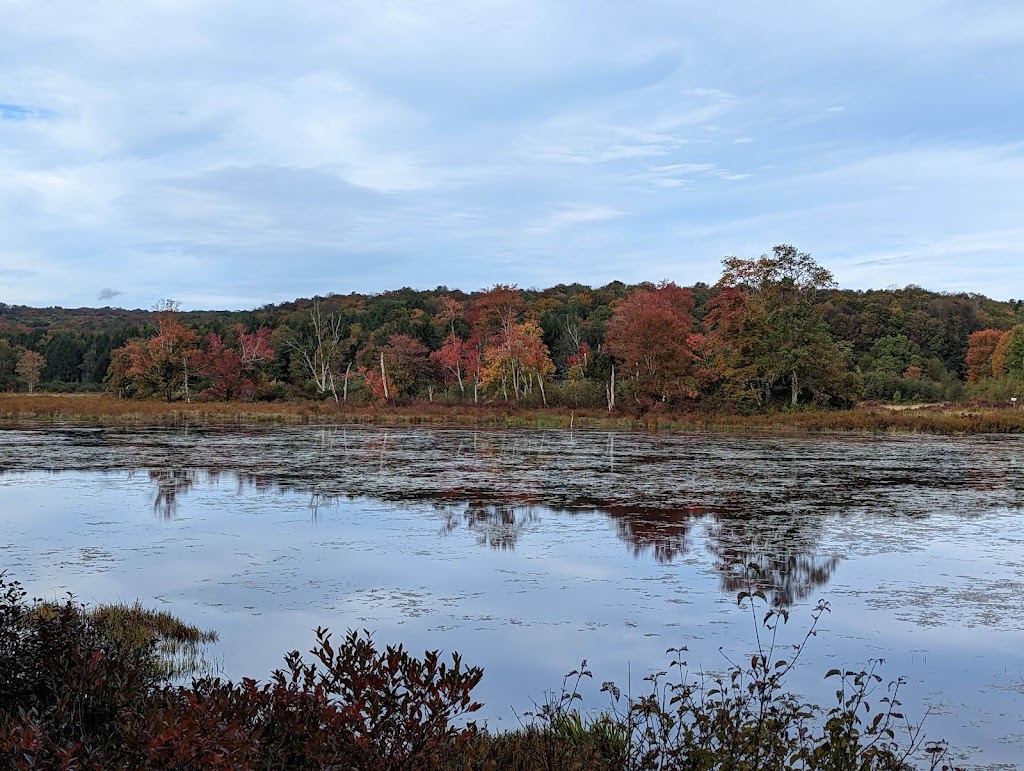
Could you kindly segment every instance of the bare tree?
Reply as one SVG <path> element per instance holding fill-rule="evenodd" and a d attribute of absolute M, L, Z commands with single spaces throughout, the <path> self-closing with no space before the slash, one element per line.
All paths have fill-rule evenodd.
<path fill-rule="evenodd" d="M 311 310 L 312 338 L 306 338 L 295 335 L 285 340 L 285 345 L 299 357 L 314 383 L 319 394 L 331 393 L 337 405 L 339 401 L 336 386 L 336 371 L 340 364 L 340 359 L 345 347 L 345 337 L 342 332 L 343 324 L 341 317 L 335 313 L 325 314 L 319 300 L 315 300 Z M 344 396 L 347 401 L 347 371 L 344 384 Z"/>

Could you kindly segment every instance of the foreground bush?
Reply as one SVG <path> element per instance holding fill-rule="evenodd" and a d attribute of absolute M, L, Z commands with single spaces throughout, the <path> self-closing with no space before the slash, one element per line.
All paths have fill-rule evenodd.
<path fill-rule="evenodd" d="M 579 683 L 592 675 L 584 666 L 568 675 L 558 696 L 537 707 L 519 730 L 493 734 L 465 720 L 481 706 L 470 697 L 483 670 L 465 666 L 457 653 L 445 664 L 436 650 L 416 659 L 400 646 L 378 649 L 367 635 L 351 631 L 336 646 L 327 630 L 319 630 L 310 663 L 294 651 L 267 683 L 198 678 L 189 687 L 172 684 L 160 637 L 175 634 L 191 639 L 203 634 L 161 614 L 148 614 L 137 607 L 97 613 L 69 601 L 62 604 L 27 604 L 24 589 L 0 576 L 0 767 L 16 769 L 218 769 L 223 771 L 333 769 L 463 771 L 709 770 L 800 769 L 827 771 L 904 771 L 919 757 L 926 768 L 945 768 L 943 746 L 923 746 L 920 731 L 898 712 L 899 681 L 885 689 L 874 671 L 828 673 L 838 681 L 837 705 L 828 711 L 807 703 L 784 690 L 784 678 L 796 661 L 776 661 L 775 634 L 786 612 L 771 610 L 758 623 L 757 649 L 748 666 L 734 665 L 721 675 L 692 679 L 677 654 L 671 670 L 648 677 L 650 693 L 626 700 L 612 682 L 602 688 L 611 698 L 609 709 L 591 718 L 578 711 Z M 753 611 L 755 597 L 744 591 L 738 599 Z M 814 624 L 827 606 L 817 607 Z"/>

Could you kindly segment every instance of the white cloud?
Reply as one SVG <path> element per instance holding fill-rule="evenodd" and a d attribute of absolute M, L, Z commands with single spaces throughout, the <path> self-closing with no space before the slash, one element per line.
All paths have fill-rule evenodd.
<path fill-rule="evenodd" d="M 305 0 L 286 5 L 180 0 L 135 4 L 13 1 L 5 4 L 0 40 L 0 200 L 6 242 L 0 246 L 0 301 L 76 305 L 94 302 L 100 287 L 118 286 L 124 304 L 147 307 L 162 295 L 247 306 L 325 291 L 384 290 L 397 284 L 477 286 L 507 281 L 642 279 L 714 280 L 723 254 L 756 254 L 790 241 L 833 265 L 841 280 L 861 285 L 911 281 L 949 288 L 958 283 L 998 295 L 1024 279 L 1014 259 L 1024 174 L 1018 128 L 1024 121 L 1024 6 L 1002 0 L 982 6 L 962 0 L 813 6 L 786 0 L 768 7 L 661 0 L 543 2 L 539 0 L 353 0 L 345 3 Z M 908 255 L 881 267 L 877 255 Z"/>
<path fill-rule="evenodd" d="M 574 205 L 563 208 L 543 217 L 528 227 L 527 232 L 533 234 L 547 234 L 557 230 L 583 225 L 608 221 L 623 216 L 625 212 L 605 206 Z"/>

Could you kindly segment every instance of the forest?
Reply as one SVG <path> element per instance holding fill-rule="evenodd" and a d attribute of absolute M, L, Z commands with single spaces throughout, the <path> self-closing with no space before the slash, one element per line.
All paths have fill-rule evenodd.
<path fill-rule="evenodd" d="M 321 399 L 341 404 L 510 404 L 645 412 L 665 408 L 761 412 L 810 406 L 844 408 L 862 401 L 921 402 L 1011 398 L 1024 390 L 1024 300 L 996 301 L 977 294 L 940 294 L 916 286 L 860 291 L 839 288 L 828 270 L 792 246 L 782 245 L 756 259 L 726 258 L 718 283 L 681 286 L 669 281 L 631 285 L 615 282 L 595 288 L 576 283 L 539 290 L 500 284 L 471 293 L 445 287 L 422 291 L 406 288 L 375 294 L 332 294 L 241 311 L 181 311 L 179 302 L 162 299 L 152 310 L 35 308 L 0 304 L 0 391 L 111 391 L 123 398 L 198 401 Z"/>

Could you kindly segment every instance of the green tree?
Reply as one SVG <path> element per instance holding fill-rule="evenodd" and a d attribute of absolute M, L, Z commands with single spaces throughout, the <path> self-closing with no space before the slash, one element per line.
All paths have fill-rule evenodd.
<path fill-rule="evenodd" d="M 904 335 L 890 335 L 879 339 L 875 342 L 868 354 L 862 359 L 861 366 L 865 372 L 876 372 L 891 375 L 901 375 L 910 367 L 915 366 L 921 368 L 923 364 L 920 347 Z"/>
<path fill-rule="evenodd" d="M 14 389 L 17 383 L 16 367 L 18 362 L 19 356 L 18 350 L 5 339 L 0 339 L 0 390 L 4 391 Z"/>
<path fill-rule="evenodd" d="M 818 304 L 820 293 L 836 287 L 832 274 L 807 255 L 788 245 L 773 247 L 772 254 L 749 260 L 732 257 L 723 261 L 724 271 L 718 283 L 719 293 L 709 304 L 710 311 L 704 322 L 709 334 L 725 352 L 723 376 L 728 385 L 727 391 L 739 398 L 753 398 L 759 406 L 765 406 L 781 391 L 794 407 L 808 393 L 817 401 L 848 397 L 849 389 L 842 377 L 846 371 L 845 352 L 834 340 Z"/>
<path fill-rule="evenodd" d="M 80 334 L 64 331 L 58 331 L 49 335 L 42 343 L 40 350 L 47 362 L 43 375 L 47 382 L 56 381 L 72 383 L 81 381 L 82 375 L 82 364 L 86 346 L 83 338 Z"/>
<path fill-rule="evenodd" d="M 1008 334 L 1008 341 L 1006 347 L 1004 364 L 1007 374 L 1013 376 L 1024 376 L 1024 325 L 1016 325 Z"/>

